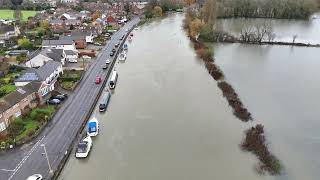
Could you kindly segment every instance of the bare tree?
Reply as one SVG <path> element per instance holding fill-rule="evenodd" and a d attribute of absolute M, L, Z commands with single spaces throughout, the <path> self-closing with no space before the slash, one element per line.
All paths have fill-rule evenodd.
<path fill-rule="evenodd" d="M 216 23 L 217 9 L 217 4 L 216 0 L 205 0 L 205 1 L 202 12 L 203 19 L 206 24 L 212 29 L 214 29 L 215 21 Z"/>
<path fill-rule="evenodd" d="M 262 43 L 263 41 L 267 41 L 271 42 L 275 38 L 275 34 L 273 32 L 271 25 L 266 22 L 261 23 L 263 24 L 258 24 L 254 26 L 247 26 L 244 28 L 242 30 L 240 34 L 240 40 L 247 42 Z"/>

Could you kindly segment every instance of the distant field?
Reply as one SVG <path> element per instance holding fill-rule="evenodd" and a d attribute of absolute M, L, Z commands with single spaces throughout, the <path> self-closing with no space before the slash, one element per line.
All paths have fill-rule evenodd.
<path fill-rule="evenodd" d="M 14 11 L 12 10 L 0 9 L 0 19 L 13 19 L 13 15 Z M 29 18 L 27 17 L 33 16 L 31 17 L 36 16 L 34 15 L 38 12 L 34 11 L 28 11 L 22 10 L 22 16 L 23 21 L 25 21 Z"/>

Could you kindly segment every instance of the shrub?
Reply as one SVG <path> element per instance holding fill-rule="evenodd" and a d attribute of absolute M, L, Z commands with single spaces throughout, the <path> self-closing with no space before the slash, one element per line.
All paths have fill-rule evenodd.
<path fill-rule="evenodd" d="M 8 130 L 8 135 L 12 137 L 14 137 L 20 134 L 24 129 L 24 123 L 21 118 L 16 118 L 9 126 L 7 130 Z"/>
<path fill-rule="evenodd" d="M 200 39 L 206 42 L 215 42 L 216 40 L 215 34 L 214 30 L 207 25 L 204 25 L 201 29 L 200 33 L 199 38 Z"/>

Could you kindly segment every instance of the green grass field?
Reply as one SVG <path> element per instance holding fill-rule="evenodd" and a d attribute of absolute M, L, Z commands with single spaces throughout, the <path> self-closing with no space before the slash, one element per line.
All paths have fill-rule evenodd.
<path fill-rule="evenodd" d="M 0 19 L 13 19 L 13 15 L 14 11 L 13 10 L 1 9 L 0 10 Z M 25 21 L 31 16 L 31 17 L 35 16 L 37 12 L 35 11 L 28 11 L 22 10 L 22 20 Z"/>

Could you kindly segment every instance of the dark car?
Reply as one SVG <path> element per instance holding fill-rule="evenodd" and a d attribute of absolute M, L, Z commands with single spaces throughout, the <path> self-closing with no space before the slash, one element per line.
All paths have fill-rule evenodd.
<path fill-rule="evenodd" d="M 51 105 L 56 105 L 60 104 L 61 101 L 58 99 L 51 99 L 46 102 Z"/>
<path fill-rule="evenodd" d="M 63 101 L 69 96 L 66 94 L 58 94 L 60 95 L 53 96 L 49 99 L 57 99 L 61 101 Z"/>
<path fill-rule="evenodd" d="M 114 47 L 119 47 L 119 43 L 118 43 L 114 45 L 116 46 Z"/>
<path fill-rule="evenodd" d="M 102 68 L 105 69 L 107 69 L 108 68 L 108 64 L 104 64 Z"/>
<path fill-rule="evenodd" d="M 112 49 L 112 52 L 115 53 L 116 51 L 116 49 Z"/>
<path fill-rule="evenodd" d="M 123 40 L 125 36 L 124 34 L 120 39 L 121 40 Z"/>
<path fill-rule="evenodd" d="M 111 57 L 114 56 L 114 52 L 111 52 L 110 55 Z"/>

